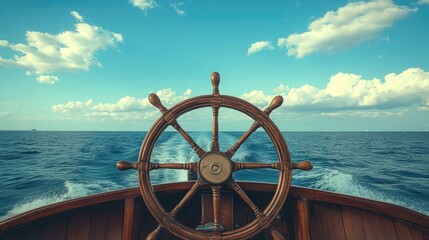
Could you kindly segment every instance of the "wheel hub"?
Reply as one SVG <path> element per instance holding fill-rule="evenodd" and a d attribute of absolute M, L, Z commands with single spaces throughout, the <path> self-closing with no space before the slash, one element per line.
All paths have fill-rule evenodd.
<path fill-rule="evenodd" d="M 204 181 L 208 182 L 208 183 L 216 185 L 221 184 L 227 181 L 231 177 L 233 170 L 232 163 L 230 159 L 224 154 L 220 152 L 209 152 L 202 158 L 199 164 L 199 172 Z"/>

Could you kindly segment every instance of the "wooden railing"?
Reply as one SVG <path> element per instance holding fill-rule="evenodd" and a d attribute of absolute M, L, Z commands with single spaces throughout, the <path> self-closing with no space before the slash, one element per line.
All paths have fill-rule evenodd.
<path fill-rule="evenodd" d="M 429 217 L 406 208 L 390 204 L 334 193 L 298 187 L 291 187 L 287 203 L 291 205 L 285 211 L 293 210 L 291 222 L 293 226 L 293 233 L 289 233 L 293 239 L 317 239 L 316 232 L 321 231 L 316 225 L 318 219 L 314 220 L 314 214 L 320 213 L 319 207 L 324 208 L 322 212 L 334 208 L 343 213 L 343 218 L 345 226 L 344 236 L 347 236 L 347 224 L 350 219 L 346 219 L 344 214 L 360 215 L 356 217 L 374 216 L 378 219 L 388 219 L 399 234 L 412 234 L 429 238 Z M 119 225 L 123 229 L 119 230 L 123 239 L 137 239 L 138 227 L 144 226 L 139 221 L 136 225 L 136 212 L 141 210 L 137 203 L 142 204 L 139 188 L 130 188 L 66 201 L 43 207 L 8 218 L 0 222 L 0 239 L 9 239 L 8 236 L 14 236 L 18 239 L 24 239 L 24 236 L 19 235 L 22 229 L 28 229 L 33 223 L 42 224 L 44 220 L 66 213 L 70 214 L 78 210 L 111 202 L 117 202 L 113 205 L 123 207 L 116 215 L 124 216 Z M 195 182 L 181 182 L 183 183 L 164 184 L 154 186 L 154 191 L 161 196 L 180 192 L 185 193 Z M 239 182 L 241 188 L 250 194 L 269 194 L 275 191 L 277 185 L 260 183 Z M 203 187 L 200 191 L 211 191 Z"/>

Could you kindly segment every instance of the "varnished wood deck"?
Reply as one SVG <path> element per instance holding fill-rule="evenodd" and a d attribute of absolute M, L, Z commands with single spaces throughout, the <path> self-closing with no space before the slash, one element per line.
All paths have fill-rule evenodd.
<path fill-rule="evenodd" d="M 296 187 L 292 187 L 288 198 L 280 214 L 280 218 L 275 223 L 276 228 L 288 239 L 424 239 L 429 240 L 429 218 L 423 215 L 402 207 L 338 194 Z M 76 199 L 48 206 L 10 218 L 0 223 L 0 239 L 30 240 L 35 239 L 144 239 L 158 224 L 149 212 L 144 203 L 137 188 L 133 188 Z M 180 213 L 177 218 L 183 223 L 189 226 L 195 226 L 205 219 L 210 219 L 209 212 L 202 211 L 202 205 L 207 204 L 204 199 L 211 199 L 204 196 L 206 190 L 202 189 Z M 177 183 L 154 186 L 159 198 L 165 209 L 173 208 L 193 183 Z M 252 210 L 230 191 L 231 197 L 226 198 L 224 205 L 235 214 L 228 224 L 242 226 L 253 219 Z M 263 208 L 271 198 L 271 194 L 275 189 L 275 185 L 255 183 L 239 183 L 257 205 Z M 167 232 L 163 232 L 160 239 L 178 239 Z M 253 239 L 269 239 L 270 235 L 263 232 Z"/>

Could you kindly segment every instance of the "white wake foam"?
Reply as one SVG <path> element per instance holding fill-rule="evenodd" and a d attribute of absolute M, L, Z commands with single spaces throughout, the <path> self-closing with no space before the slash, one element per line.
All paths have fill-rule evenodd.
<path fill-rule="evenodd" d="M 103 181 L 93 181 L 90 183 L 76 183 L 69 181 L 65 181 L 64 186 L 66 191 L 63 193 L 59 193 L 55 194 L 45 195 L 33 198 L 29 198 L 25 199 L 21 202 L 14 205 L 12 209 L 8 211 L 7 215 L 13 215 L 21 213 L 51 204 L 59 202 L 70 199 L 86 196 L 92 194 L 98 193 L 119 188 L 120 186 L 113 182 Z"/>
<path fill-rule="evenodd" d="M 311 183 L 305 187 L 307 187 L 331 191 L 339 193 L 385 202 L 406 207 L 429 215 L 429 212 L 424 211 L 425 208 L 419 203 L 410 199 L 404 199 L 380 190 L 373 188 L 369 185 L 367 186 L 363 183 L 361 183 L 355 178 L 351 174 L 345 173 L 335 169 L 327 169 L 315 167 L 312 171 L 300 172 L 292 177 L 296 180 Z"/>

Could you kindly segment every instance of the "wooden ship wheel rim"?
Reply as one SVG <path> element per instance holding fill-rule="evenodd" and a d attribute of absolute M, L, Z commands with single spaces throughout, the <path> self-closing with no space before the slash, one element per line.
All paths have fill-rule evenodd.
<path fill-rule="evenodd" d="M 177 236 L 186 239 L 246 239 L 254 236 L 265 229 L 270 230 L 274 237 L 280 234 L 270 226 L 281 210 L 286 200 L 290 188 L 292 168 L 297 168 L 306 170 L 310 169 L 311 163 L 307 162 L 298 164 L 292 163 L 287 145 L 280 131 L 275 124 L 269 117 L 270 112 L 280 106 L 283 101 L 282 96 L 276 96 L 268 107 L 263 111 L 247 101 L 227 95 L 220 95 L 218 88 L 220 80 L 219 74 L 214 72 L 211 78 L 213 86 L 213 94 L 194 97 L 180 102 L 168 110 L 163 106 L 159 98 L 154 94 L 149 94 L 149 101 L 161 111 L 162 115 L 153 125 L 146 135 L 142 145 L 137 163 L 132 164 L 123 161 L 117 162 L 117 168 L 123 170 L 133 168 L 139 171 L 138 176 L 141 194 L 150 212 L 160 224 L 147 238 L 155 240 L 162 227 Z M 158 168 L 181 169 L 193 170 L 198 173 L 199 178 L 175 208 L 169 212 L 166 211 L 157 198 L 150 180 L 150 171 Z M 257 207 L 235 181 L 232 176 L 232 172 L 243 169 L 256 169 L 258 168 L 271 168 L 279 170 L 279 178 L 275 193 L 263 211 Z M 155 144 L 162 132 L 171 124 L 188 142 L 199 157 L 199 161 L 191 163 L 175 163 L 171 164 L 151 163 L 150 158 Z M 181 223 L 176 217 L 181 208 L 188 202 L 203 185 L 210 185 L 213 193 L 214 229 L 212 233 L 195 230 Z M 219 204 L 221 196 L 220 188 L 226 184 L 230 186 L 249 206 L 255 214 L 255 219 L 249 223 L 236 229 L 221 231 Z M 244 141 L 259 127 L 263 128 L 271 140 L 277 153 L 278 161 L 269 164 L 233 162 L 232 157 Z M 230 108 L 245 114 L 255 121 L 249 130 L 227 151 L 223 153 L 219 151 L 218 132 L 218 114 L 221 107 Z M 192 138 L 182 129 L 176 119 L 187 112 L 204 107 L 212 107 L 213 115 L 212 149 L 206 152 L 196 144 Z M 200 169 L 200 164 L 209 154 L 216 155 L 210 158 L 227 158 L 231 164 L 231 173 L 227 177 L 220 180 L 208 181 Z M 229 169 L 228 165 L 223 168 Z"/>

